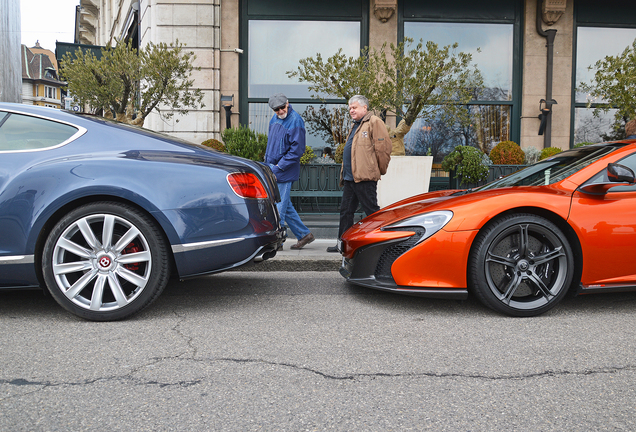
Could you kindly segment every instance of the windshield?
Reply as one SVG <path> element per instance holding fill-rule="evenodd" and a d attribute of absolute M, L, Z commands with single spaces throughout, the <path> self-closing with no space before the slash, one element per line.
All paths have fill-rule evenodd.
<path fill-rule="evenodd" d="M 590 145 L 562 152 L 548 159 L 543 160 L 501 179 L 497 180 L 477 189 L 478 190 L 486 190 L 512 186 L 536 186 L 553 184 L 562 180 L 573 174 L 620 147 L 625 144 L 617 143 L 610 145 Z"/>

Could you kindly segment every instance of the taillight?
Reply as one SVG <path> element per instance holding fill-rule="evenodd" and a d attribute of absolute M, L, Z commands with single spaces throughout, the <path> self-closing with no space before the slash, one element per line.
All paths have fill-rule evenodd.
<path fill-rule="evenodd" d="M 227 177 L 228 182 L 237 195 L 244 198 L 267 198 L 267 193 L 263 185 L 260 181 L 257 176 L 251 173 L 230 173 Z"/>

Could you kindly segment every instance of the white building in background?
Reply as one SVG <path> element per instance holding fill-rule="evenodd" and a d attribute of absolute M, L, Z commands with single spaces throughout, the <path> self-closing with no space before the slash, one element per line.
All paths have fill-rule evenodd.
<path fill-rule="evenodd" d="M 123 0 L 115 2 L 110 0 L 80 0 L 75 43 L 104 46 L 109 44 L 115 45 L 118 40 L 132 39 L 134 46 L 143 47 L 150 42 L 157 43 L 163 42 L 169 44 L 178 41 L 186 45 L 186 49 L 195 53 L 194 66 L 201 69 L 192 73 L 196 86 L 204 92 L 204 107 L 198 110 L 191 110 L 187 116 L 176 115 L 167 122 L 154 113 L 145 120 L 144 127 L 163 132 L 194 142 L 201 142 L 210 138 L 220 139 L 221 124 L 220 101 L 220 0 L 192 0 L 187 3 L 171 0 L 166 1 L 148 0 Z"/>

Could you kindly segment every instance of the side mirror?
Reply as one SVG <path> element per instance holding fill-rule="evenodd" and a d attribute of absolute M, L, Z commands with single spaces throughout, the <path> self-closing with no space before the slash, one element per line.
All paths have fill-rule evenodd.
<path fill-rule="evenodd" d="M 636 177 L 632 169 L 624 165 L 613 163 L 609 163 L 606 169 L 606 174 L 609 182 L 599 183 L 592 183 L 581 186 L 579 190 L 587 194 L 602 195 L 606 193 L 610 189 L 617 186 L 627 186 L 636 184 Z"/>
<path fill-rule="evenodd" d="M 635 175 L 632 169 L 623 165 L 613 163 L 609 163 L 607 167 L 607 175 L 610 182 L 625 182 L 631 184 L 636 183 Z"/>

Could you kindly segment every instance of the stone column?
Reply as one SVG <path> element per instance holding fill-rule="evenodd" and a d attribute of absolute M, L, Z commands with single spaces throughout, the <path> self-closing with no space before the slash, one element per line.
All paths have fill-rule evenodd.
<path fill-rule="evenodd" d="M 388 45 L 392 43 L 397 44 L 398 29 L 397 8 L 397 0 L 370 0 L 369 28 L 369 45 L 370 49 L 380 50 L 385 42 Z M 388 113 L 386 122 L 391 128 L 395 128 L 396 124 L 396 118 L 394 113 Z"/>
<path fill-rule="evenodd" d="M 542 150 L 544 146 L 544 137 L 537 134 L 540 126 L 539 113 L 539 101 L 546 98 L 546 79 L 547 57 L 546 39 L 538 34 L 536 23 L 537 1 L 541 2 L 546 0 L 527 0 L 525 3 L 523 77 L 522 100 L 522 112 L 520 146 L 525 147 L 531 146 Z M 556 29 L 557 31 L 554 43 L 554 60 L 552 98 L 558 102 L 552 106 L 552 139 L 551 146 L 565 149 L 569 148 L 570 138 L 573 53 L 573 1 L 569 0 L 565 12 L 555 23 L 550 25 L 543 21 L 541 22 L 543 30 Z"/>

